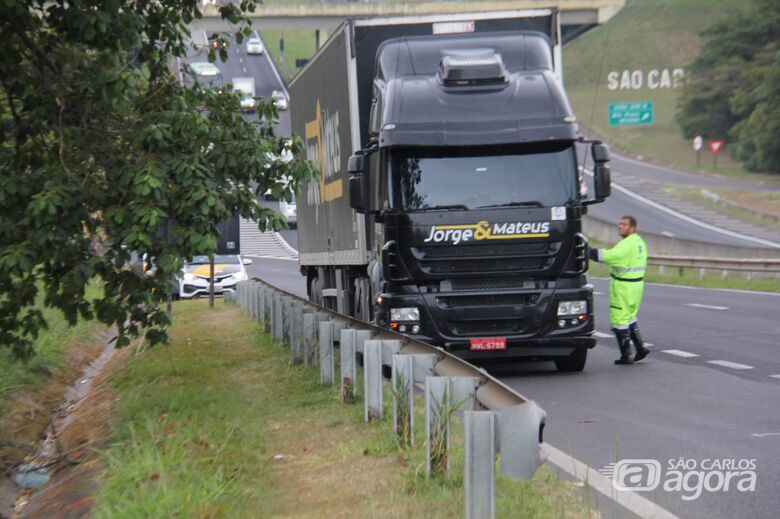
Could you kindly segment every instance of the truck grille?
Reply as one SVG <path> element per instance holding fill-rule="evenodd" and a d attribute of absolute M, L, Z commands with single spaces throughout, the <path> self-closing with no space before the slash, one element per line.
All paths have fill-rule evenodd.
<path fill-rule="evenodd" d="M 519 294 L 497 294 L 477 295 L 447 296 L 437 297 L 436 302 L 443 307 L 451 309 L 455 308 L 491 306 L 507 306 L 530 305 L 535 304 L 539 298 L 539 293 L 521 293 Z"/>
<path fill-rule="evenodd" d="M 551 268 L 555 260 L 555 255 L 561 247 L 561 242 L 522 244 L 508 244 L 470 245 L 466 247 L 453 248 L 447 247 L 412 247 L 411 251 L 421 270 L 427 274 L 441 274 L 450 275 L 493 272 L 511 273 L 540 272 Z"/>
<path fill-rule="evenodd" d="M 525 320 L 516 318 L 494 319 L 482 319 L 451 321 L 447 323 L 454 335 L 465 337 L 488 336 L 518 334 L 525 333 L 526 325 Z"/>

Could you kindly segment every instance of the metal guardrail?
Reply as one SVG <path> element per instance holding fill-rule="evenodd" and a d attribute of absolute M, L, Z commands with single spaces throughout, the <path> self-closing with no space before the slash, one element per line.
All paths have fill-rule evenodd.
<path fill-rule="evenodd" d="M 510 388 L 486 372 L 439 348 L 386 329 L 371 325 L 337 313 L 255 278 L 238 284 L 235 294 L 226 293 L 225 301 L 234 300 L 280 342 L 289 346 L 294 363 L 320 367 L 320 382 L 325 385 L 334 384 L 334 343 L 340 346 L 342 395 L 345 402 L 355 401 L 344 396 L 355 391 L 355 354 L 363 355 L 364 401 L 366 422 L 382 414 L 382 366 L 390 367 L 393 375 L 393 426 L 395 433 L 400 435 L 399 415 L 414 413 L 414 387 L 424 385 L 427 472 L 432 468 L 430 449 L 432 430 L 440 430 L 437 420 L 445 420 L 449 431 L 449 416 L 455 409 L 464 411 L 464 442 L 466 459 L 464 472 L 465 514 L 466 518 L 493 517 L 495 510 L 495 457 L 500 452 L 502 475 L 520 479 L 530 479 L 542 461 L 541 449 L 546 413 L 536 404 Z M 410 397 L 404 402 L 398 383 L 399 379 Z M 406 427 L 413 428 L 413 420 Z"/>
<path fill-rule="evenodd" d="M 696 257 L 674 256 L 655 255 L 648 257 L 648 264 L 658 266 L 688 268 L 698 268 L 716 270 L 724 270 L 763 273 L 780 273 L 780 259 L 741 259 Z"/>

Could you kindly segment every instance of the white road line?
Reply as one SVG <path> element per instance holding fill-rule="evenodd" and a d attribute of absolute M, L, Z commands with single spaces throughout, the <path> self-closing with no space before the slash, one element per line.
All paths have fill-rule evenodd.
<path fill-rule="evenodd" d="M 706 361 L 711 364 L 734 369 L 741 370 L 745 370 L 754 369 L 753 366 L 722 360 L 711 360 L 713 361 Z"/>
<path fill-rule="evenodd" d="M 617 491 L 612 484 L 612 480 L 607 478 L 591 467 L 548 444 L 544 442 L 540 448 L 544 459 L 548 462 L 609 498 L 638 516 L 657 519 L 675 519 L 675 515 L 634 491 L 628 490 Z"/>
<path fill-rule="evenodd" d="M 728 308 L 730 307 L 720 306 L 709 305 L 694 303 L 686 303 L 685 306 L 688 306 L 698 308 L 717 310 L 722 311 L 730 309 Z"/>
<path fill-rule="evenodd" d="M 685 351 L 674 349 L 670 349 L 668 350 L 662 350 L 663 353 L 665 353 L 676 356 L 686 358 L 691 358 L 700 356 L 698 354 L 690 353 Z"/>
<path fill-rule="evenodd" d="M 780 374 L 775 374 L 777 375 L 770 375 L 771 378 L 780 379 Z"/>
<path fill-rule="evenodd" d="M 593 333 L 597 338 L 611 338 L 612 336 L 613 335 L 602 332 L 598 331 L 597 331 Z"/>
<path fill-rule="evenodd" d="M 669 237 L 674 237 L 675 235 L 675 234 L 669 231 L 664 231 L 666 230 L 662 231 L 661 230 L 661 234 L 666 236 Z"/>
<path fill-rule="evenodd" d="M 778 243 L 746 235 L 731 231 L 700 221 L 653 201 L 634 192 L 612 181 L 611 186 L 627 195 L 652 207 L 687 222 L 731 237 L 749 241 L 773 248 L 780 248 L 780 243 Z M 583 168 L 583 171 L 592 176 L 594 172 L 587 168 Z"/>
<path fill-rule="evenodd" d="M 767 433 L 752 433 L 752 435 L 750 436 L 757 437 L 778 436 L 780 436 L 780 432 L 771 432 Z"/>
<path fill-rule="evenodd" d="M 603 292 L 595 291 L 592 293 L 595 295 L 601 295 L 605 294 Z"/>

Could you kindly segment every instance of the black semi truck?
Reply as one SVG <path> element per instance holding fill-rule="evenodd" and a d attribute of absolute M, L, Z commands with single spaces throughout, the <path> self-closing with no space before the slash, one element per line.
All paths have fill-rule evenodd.
<path fill-rule="evenodd" d="M 585 199 L 575 145 L 581 138 L 562 83 L 559 14 L 556 8 L 460 15 L 347 20 L 290 83 L 292 130 L 306 139 L 307 158 L 320 165 L 321 179 L 303 186 L 298 201 L 299 262 L 312 301 L 365 321 L 373 322 L 442 347 L 466 359 L 523 357 L 554 360 L 560 371 L 578 371 L 584 368 L 588 349 L 595 346 L 592 289 L 587 281 L 588 247 L 581 221 L 587 205 L 603 201 L 609 194 L 608 150 L 602 143 L 590 143 L 594 174 L 594 197 Z"/>

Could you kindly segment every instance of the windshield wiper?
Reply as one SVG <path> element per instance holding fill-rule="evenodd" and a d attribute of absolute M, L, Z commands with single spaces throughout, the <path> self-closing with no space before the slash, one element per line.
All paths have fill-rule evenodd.
<path fill-rule="evenodd" d="M 538 201 L 514 201 L 505 203 L 481 206 L 477 207 L 477 209 L 488 208 L 513 207 L 529 206 L 534 207 L 543 207 L 542 203 Z"/>
<path fill-rule="evenodd" d="M 443 205 L 427 206 L 416 210 L 420 211 L 446 210 L 450 209 L 469 210 L 467 206 L 463 204 L 452 204 L 450 205 Z"/>

